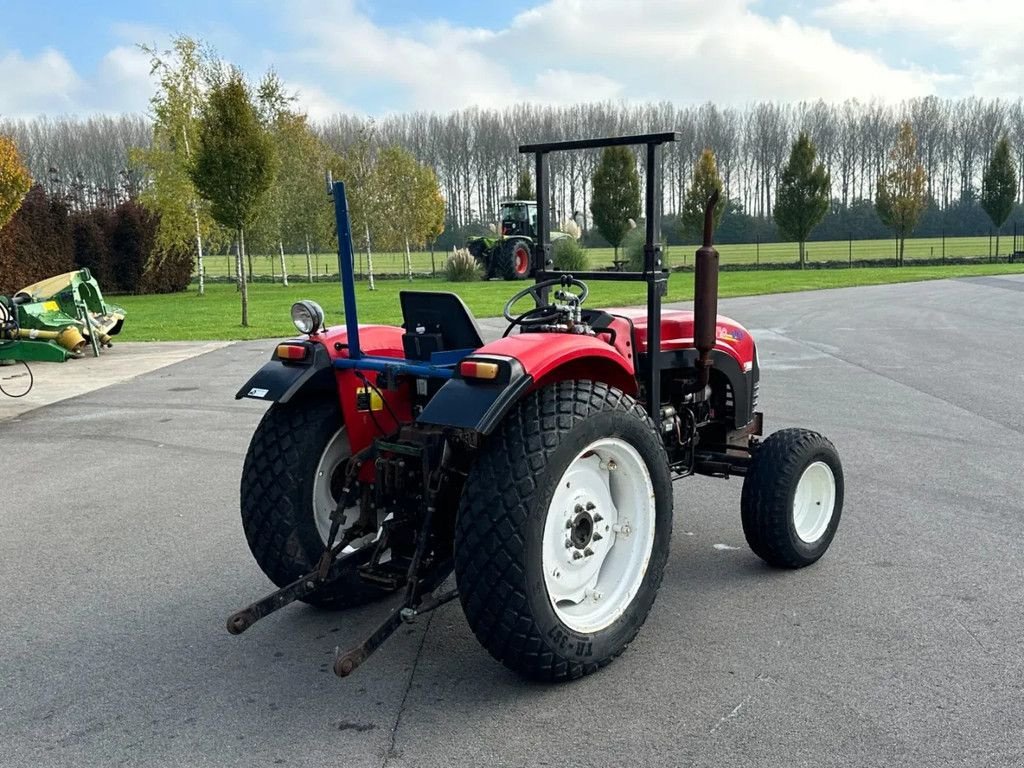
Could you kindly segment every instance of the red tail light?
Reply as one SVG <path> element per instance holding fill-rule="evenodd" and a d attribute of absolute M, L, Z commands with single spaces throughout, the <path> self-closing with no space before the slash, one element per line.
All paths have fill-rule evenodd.
<path fill-rule="evenodd" d="M 289 360 L 304 360 L 308 353 L 308 347 L 298 344 L 279 344 L 276 349 L 276 357 L 280 359 Z"/>

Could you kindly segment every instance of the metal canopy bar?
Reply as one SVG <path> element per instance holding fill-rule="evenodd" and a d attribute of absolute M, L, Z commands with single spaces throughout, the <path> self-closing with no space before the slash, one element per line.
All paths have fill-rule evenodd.
<path fill-rule="evenodd" d="M 537 213 L 536 238 L 532 251 L 532 270 L 537 283 L 560 275 L 552 270 L 548 226 L 550 201 L 548 153 L 552 152 L 624 146 L 645 146 L 645 239 L 643 272 L 581 272 L 573 275 L 579 279 L 641 281 L 647 283 L 648 340 L 652 349 L 660 349 L 661 298 L 666 294 L 668 277 L 663 267 L 661 248 L 662 144 L 679 141 L 682 136 L 678 131 L 521 145 L 519 152 L 535 154 Z M 644 388 L 648 411 L 656 423 L 660 423 L 661 401 L 661 376 L 660 355 L 649 355 L 645 369 L 637 371 Z M 547 303 L 547 287 L 535 293 L 538 305 Z"/>
<path fill-rule="evenodd" d="M 454 376 L 453 368 L 436 366 L 418 362 L 413 362 L 400 358 L 378 357 L 364 356 L 358 359 L 338 358 L 332 362 L 332 366 L 337 369 L 349 369 L 374 371 L 392 373 L 396 375 L 409 375 L 423 377 L 449 379 Z"/>
<path fill-rule="evenodd" d="M 565 141 L 523 145 L 519 147 L 519 153 L 543 153 L 557 151 L 576 150 L 620 146 L 656 144 L 679 141 L 681 137 L 681 133 L 672 131 L 656 133 L 604 138 Z"/>
<path fill-rule="evenodd" d="M 362 356 L 359 337 L 353 261 L 353 249 L 344 181 L 332 182 L 331 188 L 335 211 L 338 240 L 338 251 L 339 273 L 341 278 L 343 306 L 347 330 L 347 341 L 350 359 L 358 359 Z"/>
<path fill-rule="evenodd" d="M 648 282 L 652 276 L 645 272 L 623 271 L 622 272 L 609 270 L 599 271 L 586 271 L 554 270 L 550 269 L 536 273 L 537 282 L 553 279 L 558 279 L 567 274 L 576 279 L 598 281 L 633 282 Z M 668 272 L 661 272 L 662 275 L 668 276 Z"/>

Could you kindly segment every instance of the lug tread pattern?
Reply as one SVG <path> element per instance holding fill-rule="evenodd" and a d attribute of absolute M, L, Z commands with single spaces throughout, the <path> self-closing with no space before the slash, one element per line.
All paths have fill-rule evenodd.
<path fill-rule="evenodd" d="M 244 462 L 240 488 L 240 501 L 242 524 L 251 552 L 262 570 L 279 588 L 313 570 L 324 549 L 311 510 L 304 505 L 304 485 L 310 481 L 328 437 L 341 426 L 340 409 L 336 403 L 325 399 L 273 404 L 265 413 L 252 438 Z M 344 608 L 362 604 L 386 593 L 363 582 L 355 571 L 356 564 L 354 557 L 351 571 L 313 594 L 306 601 L 323 607 Z"/>
<path fill-rule="evenodd" d="M 799 428 L 787 428 L 771 434 L 758 448 L 751 466 L 744 480 L 741 501 L 741 516 L 745 538 L 752 551 L 772 567 L 795 569 L 809 565 L 816 561 L 827 549 L 841 512 L 842 500 L 842 475 L 837 476 L 837 490 L 836 507 L 830 529 L 821 542 L 824 546 L 814 553 L 802 552 L 794 546 L 791 533 L 792 492 L 803 470 L 810 462 L 810 457 L 831 454 L 839 466 L 838 452 L 830 441 L 816 432 Z"/>
<path fill-rule="evenodd" d="M 545 639 L 533 616 L 527 596 L 526 549 L 523 534 L 538 488 L 537 478 L 542 476 L 551 454 L 559 445 L 561 436 L 596 412 L 614 410 L 625 412 L 642 421 L 657 435 L 654 425 L 645 410 L 631 396 L 597 381 L 564 381 L 539 390 L 523 399 L 506 417 L 481 452 L 468 479 L 457 519 L 455 549 L 455 572 L 465 615 L 478 640 L 495 658 L 521 675 L 545 681 L 560 681 L 578 678 L 605 666 L 622 653 L 640 629 L 646 616 L 642 616 L 623 645 L 604 658 L 582 661 L 563 655 Z M 649 570 L 655 595 L 660 586 L 665 559 L 652 558 Z M 653 459 L 668 462 L 663 455 Z"/>

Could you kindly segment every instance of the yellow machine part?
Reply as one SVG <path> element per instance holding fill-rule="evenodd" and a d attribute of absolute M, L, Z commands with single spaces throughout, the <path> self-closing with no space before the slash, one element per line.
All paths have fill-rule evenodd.
<path fill-rule="evenodd" d="M 362 412 L 374 412 L 383 410 L 383 402 L 377 391 L 369 387 L 364 386 L 356 390 L 357 411 Z"/>
<path fill-rule="evenodd" d="M 31 329 L 19 329 L 16 335 L 19 339 L 50 341 L 55 341 L 62 347 L 72 352 L 80 350 L 86 343 L 85 339 L 76 327 L 69 326 L 60 331 L 50 331 Z"/>

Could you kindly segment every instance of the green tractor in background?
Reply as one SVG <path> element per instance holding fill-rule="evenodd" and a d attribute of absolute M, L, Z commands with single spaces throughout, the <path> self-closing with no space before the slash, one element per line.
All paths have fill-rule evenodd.
<path fill-rule="evenodd" d="M 527 279 L 533 276 L 531 256 L 536 237 L 537 203 L 533 200 L 511 200 L 500 203 L 500 234 L 474 237 L 467 240 L 467 249 L 483 268 L 487 279 L 496 277 L 511 280 Z M 554 231 L 549 234 L 551 243 L 572 236 L 563 232 Z"/>

